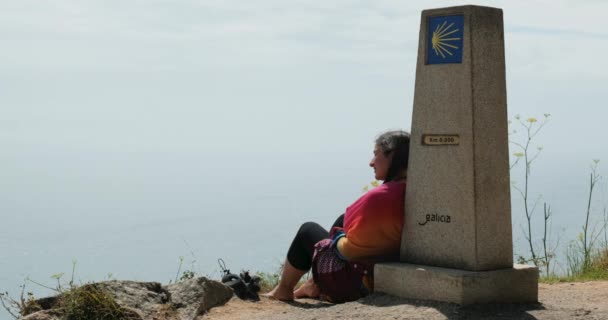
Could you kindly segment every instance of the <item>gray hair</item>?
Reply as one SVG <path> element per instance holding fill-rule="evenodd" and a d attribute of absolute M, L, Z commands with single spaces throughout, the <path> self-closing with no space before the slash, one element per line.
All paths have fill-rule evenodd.
<path fill-rule="evenodd" d="M 392 159 L 389 168 L 385 182 L 391 181 L 397 177 L 399 173 L 408 168 L 410 138 L 410 134 L 401 130 L 392 130 L 384 133 L 377 137 L 375 143 L 386 156 L 392 155 Z"/>

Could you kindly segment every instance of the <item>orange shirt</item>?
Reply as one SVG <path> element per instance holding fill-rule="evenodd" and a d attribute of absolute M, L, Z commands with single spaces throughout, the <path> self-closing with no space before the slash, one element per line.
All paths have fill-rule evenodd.
<path fill-rule="evenodd" d="M 401 237 L 404 222 L 405 182 L 387 182 L 369 191 L 346 209 L 344 220 L 344 231 L 346 236 L 338 241 L 338 249 L 341 255 L 350 260 L 386 260 L 398 258 L 400 249 Z"/>

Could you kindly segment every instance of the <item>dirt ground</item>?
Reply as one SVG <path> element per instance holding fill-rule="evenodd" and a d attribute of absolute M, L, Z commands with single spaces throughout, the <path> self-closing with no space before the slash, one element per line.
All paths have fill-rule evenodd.
<path fill-rule="evenodd" d="M 608 281 L 548 284 L 541 284 L 539 288 L 539 297 L 540 303 L 523 305 L 487 305 L 461 306 L 448 303 L 428 302 L 396 298 L 388 295 L 375 294 L 351 303 L 339 304 L 331 304 L 309 299 L 303 299 L 290 303 L 285 303 L 264 298 L 259 302 L 247 302 L 234 298 L 224 306 L 214 308 L 196 320 L 222 320 L 301 319 L 319 320 L 326 319 L 421 319 L 430 320 L 451 319 L 488 319 L 492 320 L 521 319 L 525 320 L 538 319 L 608 319 Z"/>

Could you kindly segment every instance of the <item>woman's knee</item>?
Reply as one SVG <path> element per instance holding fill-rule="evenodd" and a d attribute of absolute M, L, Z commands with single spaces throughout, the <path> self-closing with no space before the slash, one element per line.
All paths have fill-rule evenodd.
<path fill-rule="evenodd" d="M 323 228 L 322 226 L 317 223 L 313 222 L 307 222 L 302 224 L 296 236 L 297 241 L 305 245 L 306 248 L 313 248 L 315 243 L 323 239 L 328 237 L 329 235 L 328 231 Z"/>
<path fill-rule="evenodd" d="M 309 233 L 309 232 L 319 230 L 317 229 L 322 228 L 318 223 L 314 222 L 304 222 L 300 227 L 298 231 L 298 234 Z"/>

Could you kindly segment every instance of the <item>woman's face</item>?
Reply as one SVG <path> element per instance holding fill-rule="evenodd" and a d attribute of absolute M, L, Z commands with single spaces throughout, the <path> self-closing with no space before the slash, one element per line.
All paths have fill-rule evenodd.
<path fill-rule="evenodd" d="M 380 147 L 376 145 L 374 148 L 374 155 L 372 159 L 369 163 L 370 167 L 374 168 L 375 178 L 377 180 L 384 180 L 386 179 L 391 162 L 391 153 L 387 157 Z"/>

